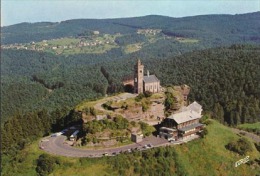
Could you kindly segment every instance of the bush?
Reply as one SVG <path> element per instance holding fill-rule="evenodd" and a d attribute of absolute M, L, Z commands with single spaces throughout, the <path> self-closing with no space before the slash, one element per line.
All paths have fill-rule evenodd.
<path fill-rule="evenodd" d="M 255 146 L 259 153 L 260 151 L 260 142 L 256 143 L 254 143 Z"/>
<path fill-rule="evenodd" d="M 205 115 L 203 116 L 202 116 L 200 120 L 199 119 L 200 123 L 204 123 L 210 120 L 207 120 L 210 118 L 206 115 Z"/>
<path fill-rule="evenodd" d="M 144 101 L 142 104 L 142 111 L 145 112 L 149 109 L 148 103 L 147 105 Z"/>
<path fill-rule="evenodd" d="M 237 153 L 241 155 L 245 155 L 248 152 L 253 150 L 251 143 L 245 138 L 241 138 L 237 141 L 233 141 L 227 144 L 226 147 L 229 150 Z"/>
<path fill-rule="evenodd" d="M 112 101 L 107 101 L 106 103 L 102 104 L 103 108 L 107 110 L 111 110 Z"/>
<path fill-rule="evenodd" d="M 205 125 L 209 125 L 213 123 L 212 122 L 210 119 L 208 119 L 203 122 Z"/>
<path fill-rule="evenodd" d="M 142 93 L 140 93 L 136 98 L 135 96 L 135 101 L 138 102 L 139 102 L 146 96 Z"/>
<path fill-rule="evenodd" d="M 144 94 L 145 97 L 147 98 L 152 96 L 152 92 L 148 91 L 145 91 Z"/>
<path fill-rule="evenodd" d="M 144 135 L 145 136 L 149 136 L 150 135 L 155 131 L 157 130 L 152 126 L 147 125 L 149 124 L 143 122 L 139 122 L 141 128 Z"/>
<path fill-rule="evenodd" d="M 38 175 L 43 176 L 48 175 L 52 172 L 53 172 L 54 169 L 56 164 L 60 164 L 60 162 L 57 158 L 50 156 L 46 154 L 41 154 L 43 155 L 40 155 L 37 161 L 36 173 L 37 171 Z"/>
<path fill-rule="evenodd" d="M 208 133 L 208 129 L 206 128 L 205 127 L 201 133 L 201 137 L 204 138 Z"/>

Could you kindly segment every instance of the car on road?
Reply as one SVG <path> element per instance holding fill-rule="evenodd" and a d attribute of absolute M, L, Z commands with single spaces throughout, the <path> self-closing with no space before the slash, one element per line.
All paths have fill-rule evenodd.
<path fill-rule="evenodd" d="M 146 145 L 150 148 L 152 148 L 154 146 L 151 144 Z"/>
<path fill-rule="evenodd" d="M 144 147 L 142 148 L 148 149 L 149 148 L 148 145 L 144 145 Z"/>
<path fill-rule="evenodd" d="M 63 134 L 67 132 L 68 130 L 69 129 L 65 129 L 61 131 Z"/>
<path fill-rule="evenodd" d="M 102 156 L 108 156 L 108 153 L 106 152 L 102 154 L 104 155 Z"/>
<path fill-rule="evenodd" d="M 55 133 L 50 136 L 52 137 L 56 137 L 58 135 Z"/>
<path fill-rule="evenodd" d="M 73 127 L 68 128 L 73 130 L 77 128 L 75 126 L 71 126 Z"/>

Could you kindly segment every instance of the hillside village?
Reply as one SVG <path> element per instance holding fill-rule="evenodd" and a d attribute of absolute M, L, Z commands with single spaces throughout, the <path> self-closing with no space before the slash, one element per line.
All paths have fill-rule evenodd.
<path fill-rule="evenodd" d="M 36 51 L 46 51 L 53 52 L 57 54 L 61 54 L 62 52 L 67 50 L 72 52 L 77 50 L 78 49 L 82 49 L 87 48 L 92 49 L 97 48 L 103 46 L 103 47 L 108 46 L 114 46 L 116 45 L 115 40 L 116 37 L 121 35 L 120 34 L 112 35 L 107 34 L 103 34 L 103 35 L 99 34 L 99 31 L 93 31 L 93 33 L 89 34 L 87 35 L 89 36 L 84 36 L 80 35 L 76 37 L 68 37 L 56 39 L 47 40 L 43 40 L 40 42 L 36 42 L 32 41 L 31 43 L 22 44 L 14 43 L 16 44 L 4 45 L 0 46 L 4 49 L 22 49 Z"/>
<path fill-rule="evenodd" d="M 63 54 L 68 55 L 78 53 L 103 53 L 108 51 L 114 48 L 122 47 L 125 52 L 128 53 L 135 52 L 141 49 L 147 42 L 141 42 L 130 44 L 126 46 L 122 46 L 116 42 L 116 39 L 125 35 L 119 33 L 113 34 L 108 34 L 102 33 L 98 31 L 88 31 L 88 30 L 76 36 L 64 37 L 55 39 L 47 40 L 42 40 L 41 42 L 37 42 L 33 41 L 29 43 L 17 43 L 6 45 L 1 45 L 1 49 L 7 49 L 26 50 L 37 51 L 41 52 L 44 51 L 54 53 L 58 55 Z M 162 39 L 163 40 L 175 40 L 181 42 L 194 43 L 198 42 L 198 40 L 180 37 L 169 36 L 162 33 L 162 29 L 137 29 L 136 34 L 145 36 L 148 40 L 148 43 L 153 43 L 158 40 Z"/>

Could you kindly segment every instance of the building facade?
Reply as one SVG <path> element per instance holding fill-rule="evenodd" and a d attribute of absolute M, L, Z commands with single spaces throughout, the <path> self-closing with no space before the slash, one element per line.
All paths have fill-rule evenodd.
<path fill-rule="evenodd" d="M 153 92 L 151 93 L 156 93 L 160 91 L 161 87 L 160 86 L 160 80 L 154 75 L 150 75 L 148 70 L 146 76 L 144 76 L 144 65 L 140 62 L 142 61 L 138 60 L 137 63 L 134 68 L 134 93 L 138 93 L 136 94 L 142 93 L 146 91 Z"/>
<path fill-rule="evenodd" d="M 201 118 L 202 107 L 197 102 L 193 102 L 193 103 L 183 109 L 183 110 L 184 111 L 173 114 L 168 117 L 162 122 L 162 126 L 159 133 L 160 137 L 163 137 L 169 140 L 173 140 L 184 139 L 186 138 L 202 131 L 204 126 L 203 124 L 199 123 L 199 119 Z"/>

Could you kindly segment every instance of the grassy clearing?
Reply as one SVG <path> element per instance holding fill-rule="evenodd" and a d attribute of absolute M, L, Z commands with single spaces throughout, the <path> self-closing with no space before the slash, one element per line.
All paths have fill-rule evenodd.
<path fill-rule="evenodd" d="M 123 93 L 122 93 L 114 96 L 107 97 L 93 101 L 86 100 L 82 102 L 75 107 L 75 110 L 82 111 L 84 108 L 89 107 L 95 107 L 93 106 L 99 103 L 103 103 L 102 104 L 108 101 L 117 96 L 125 94 Z"/>
<path fill-rule="evenodd" d="M 114 172 L 116 171 L 111 170 L 104 159 L 89 159 L 75 158 L 59 156 L 54 156 L 56 157 L 61 161 L 61 165 L 56 167 L 54 171 L 51 175 L 51 176 L 62 175 L 67 175 L 74 176 L 72 175 L 83 176 L 88 175 L 92 176 L 111 175 L 118 175 Z M 33 176 L 37 175 L 36 170 L 35 170 L 37 165 L 36 161 L 39 157 L 42 154 L 47 153 L 41 150 L 40 150 L 38 146 L 40 139 L 29 145 L 17 155 L 15 161 L 16 159 L 15 164 L 11 163 L 7 164 L 2 173 L 4 175 L 8 175 L 8 176 L 12 175 L 15 176 L 19 175 L 24 176 Z"/>
<path fill-rule="evenodd" d="M 164 93 L 156 93 L 152 94 L 153 95 L 149 98 L 152 99 L 159 99 L 165 97 Z"/>
<path fill-rule="evenodd" d="M 179 162 L 185 169 L 189 175 L 232 175 L 236 176 L 241 175 L 254 175 L 258 172 L 260 168 L 258 168 L 258 171 L 245 164 L 235 167 L 235 162 L 246 157 L 244 156 L 240 156 L 237 154 L 226 149 L 225 147 L 228 143 L 234 139 L 240 138 L 229 129 L 229 128 L 222 125 L 217 122 L 212 120 L 212 124 L 207 127 L 209 132 L 207 136 L 203 139 L 199 139 L 195 141 L 182 145 L 176 147 L 177 152 L 180 156 Z M 247 154 L 250 158 L 250 161 L 260 157 L 260 155 L 254 147 L 254 151 Z M 252 146 L 253 144 L 251 140 Z"/>
<path fill-rule="evenodd" d="M 136 43 L 134 44 L 130 44 L 125 47 L 124 48 L 124 52 L 128 54 L 131 53 L 138 51 L 142 48 L 143 43 Z"/>
<path fill-rule="evenodd" d="M 38 47 L 43 47 L 46 52 L 50 52 L 55 54 L 70 55 L 82 53 L 90 53 L 99 54 L 104 53 L 114 48 L 118 48 L 119 46 L 114 43 L 115 38 L 119 35 L 112 35 L 104 34 L 106 35 L 94 36 L 90 37 L 90 39 L 84 39 L 68 37 L 58 39 L 48 40 L 44 42 L 40 42 L 36 43 L 37 48 Z M 80 47 L 77 45 L 81 42 L 79 41 L 84 41 L 86 45 Z M 54 47 L 59 47 L 55 49 L 51 49 Z M 98 43 L 101 42 L 101 44 Z"/>
<path fill-rule="evenodd" d="M 238 139 L 240 137 L 233 133 L 231 129 L 222 125 L 212 119 L 212 124 L 207 126 L 208 132 L 205 138 L 195 140 L 186 144 L 174 146 L 174 150 L 178 153 L 178 158 L 171 158 L 176 165 L 177 169 L 182 169 L 189 175 L 195 176 L 198 175 L 208 175 L 215 176 L 213 175 L 234 176 L 247 176 L 255 175 L 260 172 L 260 168 L 259 165 L 253 167 L 246 164 L 242 164 L 235 168 L 235 162 L 241 159 L 245 158 L 245 156 L 241 156 L 226 149 L 224 146 L 234 139 Z M 107 175 L 118 175 L 117 171 L 112 169 L 106 158 L 89 159 L 87 158 L 71 158 L 59 156 L 55 156 L 59 158 L 62 164 L 56 167 L 51 176 L 62 175 L 75 175 L 79 176 L 88 175 L 92 176 Z M 16 160 L 21 160 L 20 162 L 16 161 L 16 164 L 8 164 L 6 168 L 4 168 L 4 175 L 24 175 L 28 176 L 32 175 L 36 175 L 36 161 L 40 155 L 45 152 L 38 148 L 39 139 L 28 146 L 21 152 L 17 155 Z M 256 158 L 260 158 L 260 153 L 256 151 L 255 146 L 253 151 L 246 154 L 251 158 L 248 160 L 252 161 Z M 127 171 L 126 175 L 134 175 L 132 167 L 125 171 Z M 173 174 L 175 168 L 172 164 Z M 132 153 L 127 155 L 133 155 Z"/>
<path fill-rule="evenodd" d="M 80 39 L 74 38 L 66 38 L 68 37 L 64 38 L 58 39 L 49 40 L 46 42 L 47 44 L 55 46 L 60 45 L 64 46 L 65 45 L 74 45 L 78 43 L 79 41 L 80 43 Z M 43 42 L 39 42 L 39 44 L 43 45 L 45 43 Z"/>
<path fill-rule="evenodd" d="M 248 123 L 243 124 L 236 126 L 240 129 L 249 130 L 260 130 L 260 122 L 256 122 L 258 123 L 252 123 L 250 124 Z"/>
<path fill-rule="evenodd" d="M 247 123 L 236 126 L 238 127 L 236 128 L 247 131 L 251 133 L 255 133 L 256 135 L 260 135 L 260 122 L 256 122 L 258 123 L 249 123 L 251 124 Z"/>
<path fill-rule="evenodd" d="M 60 167 L 53 172 L 50 176 L 54 176 L 58 175 L 62 176 L 66 175 L 75 176 L 86 176 L 84 175 L 92 176 L 96 176 L 113 175 L 117 175 L 116 172 L 109 168 L 105 160 L 106 159 L 94 159 L 82 158 L 80 159 L 76 159 L 76 162 L 72 165 L 70 167 L 66 166 Z"/>
<path fill-rule="evenodd" d="M 199 42 L 200 41 L 196 39 L 184 38 L 180 38 L 182 39 L 177 39 L 177 41 L 179 41 L 181 43 L 192 43 L 190 44 L 195 43 Z"/>

